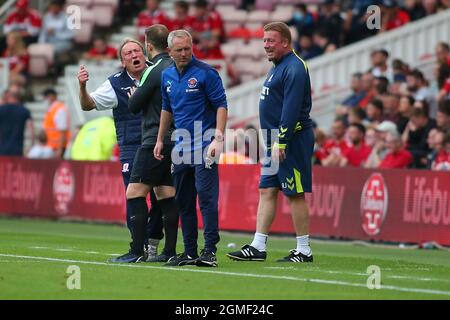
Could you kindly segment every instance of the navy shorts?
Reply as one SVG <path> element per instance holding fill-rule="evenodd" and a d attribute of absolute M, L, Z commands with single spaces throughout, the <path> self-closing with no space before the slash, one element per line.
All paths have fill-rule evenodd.
<path fill-rule="evenodd" d="M 263 164 L 262 172 L 260 180 L 259 188 L 278 188 L 282 190 L 284 194 L 288 196 L 308 192 L 312 192 L 312 159 L 314 144 L 314 134 L 312 128 L 308 128 L 296 133 L 288 143 L 286 149 L 286 159 L 279 164 L 278 171 L 267 174 L 267 170 L 272 164 L 270 151 L 266 152 L 267 162 Z"/>

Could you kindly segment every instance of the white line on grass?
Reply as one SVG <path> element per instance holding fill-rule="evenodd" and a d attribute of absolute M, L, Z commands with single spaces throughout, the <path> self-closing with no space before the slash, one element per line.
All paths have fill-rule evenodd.
<path fill-rule="evenodd" d="M 341 281 L 318 279 L 310 278 L 312 279 L 301 278 L 289 276 L 282 276 L 259 274 L 229 272 L 214 270 L 206 270 L 185 268 L 150 266 L 138 264 L 117 264 L 101 262 L 88 261 L 64 259 L 45 257 L 28 256 L 7 254 L 0 254 L 0 256 L 23 259 L 40 260 L 69 263 L 73 263 L 108 266 L 114 267 L 137 268 L 155 269 L 160 270 L 199 273 L 204 273 L 244 277 L 268 279 L 285 280 L 307 282 L 332 285 L 336 285 L 356 287 L 367 288 L 367 284 L 356 283 Z M 413 293 L 420 293 L 450 296 L 450 291 L 433 290 L 429 289 L 413 288 L 407 288 L 403 287 L 382 285 L 381 289 L 395 291 L 399 291 Z"/>

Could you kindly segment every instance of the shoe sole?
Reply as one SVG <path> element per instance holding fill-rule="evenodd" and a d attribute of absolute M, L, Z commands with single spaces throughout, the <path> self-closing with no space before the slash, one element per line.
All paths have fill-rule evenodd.
<path fill-rule="evenodd" d="M 196 266 L 201 267 L 218 267 L 218 266 L 217 262 L 213 262 L 198 260 L 196 264 Z"/>
<path fill-rule="evenodd" d="M 253 261 L 262 262 L 266 260 L 266 258 L 243 258 L 235 256 L 229 254 L 225 254 L 231 259 L 237 261 Z"/>

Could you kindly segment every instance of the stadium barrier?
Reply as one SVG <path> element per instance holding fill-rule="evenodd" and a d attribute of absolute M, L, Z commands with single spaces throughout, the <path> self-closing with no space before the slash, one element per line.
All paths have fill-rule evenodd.
<path fill-rule="evenodd" d="M 378 170 L 347 168 L 331 168 L 315 167 L 313 193 L 306 196 L 311 208 L 311 225 L 310 232 L 313 236 L 394 242 L 417 243 L 433 241 L 443 245 L 450 245 L 450 172 L 441 172 L 410 170 Z M 119 162 L 87 162 L 48 160 L 34 160 L 0 156 L 0 215 L 11 216 L 21 216 L 119 223 L 125 223 L 125 197 Z M 259 165 L 254 165 L 220 166 L 220 198 L 219 205 L 221 230 L 247 231 L 254 232 L 258 199 Z M 285 197 L 280 196 L 272 232 L 279 233 L 293 233 L 289 205 Z"/>

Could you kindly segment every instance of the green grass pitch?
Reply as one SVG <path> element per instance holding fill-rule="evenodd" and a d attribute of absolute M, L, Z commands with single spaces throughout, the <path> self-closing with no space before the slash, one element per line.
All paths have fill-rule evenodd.
<path fill-rule="evenodd" d="M 229 260 L 224 254 L 233 249 L 226 248 L 228 243 L 235 243 L 240 246 L 251 241 L 251 234 L 245 235 L 222 232 L 217 254 L 219 268 L 179 267 L 165 267 L 160 264 L 112 264 L 105 261 L 115 254 L 123 254 L 127 249 L 129 239 L 128 230 L 123 226 L 21 219 L 0 218 L 0 299 L 176 299 L 199 300 L 220 299 L 274 300 L 283 299 L 293 300 L 310 299 L 450 299 L 450 252 L 442 250 L 421 250 L 401 249 L 395 246 L 389 247 L 356 245 L 350 243 L 312 240 L 315 262 L 311 264 L 281 264 L 274 261 L 286 255 L 296 242 L 292 237 L 270 237 L 268 245 L 268 260 L 264 262 L 238 262 Z M 370 265 L 380 267 L 381 289 L 368 289 L 367 283 L 376 284 L 366 271 Z M 69 289 L 67 283 L 72 279 L 67 267 L 77 265 L 80 271 L 80 289 Z M 182 250 L 180 233 L 178 251 Z"/>

